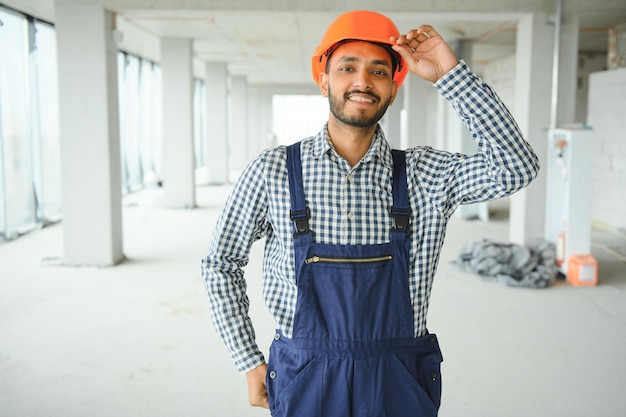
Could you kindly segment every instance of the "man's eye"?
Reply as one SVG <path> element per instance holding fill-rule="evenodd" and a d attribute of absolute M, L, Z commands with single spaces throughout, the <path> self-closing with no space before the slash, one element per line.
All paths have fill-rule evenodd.
<path fill-rule="evenodd" d="M 353 70 L 352 69 L 351 67 L 342 67 L 338 70 L 343 71 L 349 72 Z"/>
<path fill-rule="evenodd" d="M 372 72 L 376 75 L 385 76 L 387 74 L 386 71 L 382 70 L 376 70 Z"/>

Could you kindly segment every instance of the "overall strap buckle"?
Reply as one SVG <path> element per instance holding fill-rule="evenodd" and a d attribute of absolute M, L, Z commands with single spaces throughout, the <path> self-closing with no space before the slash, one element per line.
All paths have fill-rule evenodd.
<path fill-rule="evenodd" d="M 392 207 L 390 214 L 393 220 L 393 224 L 392 231 L 397 231 L 404 232 L 408 234 L 410 230 L 409 227 L 410 220 L 411 210 L 407 208 Z"/>
<path fill-rule="evenodd" d="M 294 223 L 296 231 L 294 233 L 294 239 L 301 235 L 312 233 L 309 227 L 310 211 L 308 207 L 303 210 L 290 210 L 290 218 Z"/>
<path fill-rule="evenodd" d="M 309 220 L 311 216 L 309 208 L 306 206 L 306 202 L 302 177 L 302 167 L 300 151 L 300 142 L 291 145 L 286 148 L 286 159 L 287 163 L 290 198 L 290 218 L 293 222 L 295 227 L 295 231 L 293 235 L 294 239 L 307 234 L 313 234 L 309 226 Z"/>

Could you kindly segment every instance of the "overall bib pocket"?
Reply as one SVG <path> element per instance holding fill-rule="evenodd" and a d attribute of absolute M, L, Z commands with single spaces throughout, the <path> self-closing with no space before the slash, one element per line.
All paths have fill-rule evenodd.
<path fill-rule="evenodd" d="M 402 285 L 402 280 L 396 279 L 394 265 L 389 256 L 381 255 L 377 257 L 362 259 L 357 258 L 328 261 L 328 258 L 314 256 L 306 267 L 299 286 L 299 304 L 297 308 L 294 321 L 296 329 L 307 337 L 334 340 L 350 340 L 369 341 L 412 336 L 412 314 L 409 296 L 408 285 Z M 307 313 L 315 310 L 315 316 Z"/>

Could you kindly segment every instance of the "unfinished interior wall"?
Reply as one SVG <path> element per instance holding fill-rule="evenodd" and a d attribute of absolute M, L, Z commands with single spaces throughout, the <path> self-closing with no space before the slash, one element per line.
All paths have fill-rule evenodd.
<path fill-rule="evenodd" d="M 590 74 L 601 71 L 605 71 L 607 68 L 607 53 L 589 52 L 581 52 L 578 57 L 578 71 L 577 80 L 576 105 L 575 122 L 584 123 L 587 121 L 589 89 L 589 82 Z"/>
<path fill-rule="evenodd" d="M 596 226 L 601 226 L 621 234 L 626 234 L 626 119 L 623 114 L 626 107 L 626 68 L 620 68 L 591 74 L 589 92 L 589 104 L 587 124 L 591 126 L 595 134 L 593 176 L 593 195 L 592 218 Z"/>
<path fill-rule="evenodd" d="M 607 64 L 609 69 L 624 68 L 626 67 L 626 23 L 624 23 L 608 30 L 608 60 Z"/>
<path fill-rule="evenodd" d="M 626 234 L 626 119 L 623 114 L 626 107 L 626 68 L 596 72 L 591 71 L 607 68 L 607 55 L 590 55 L 580 54 L 579 59 L 576 122 L 590 124 L 595 133 L 593 186 L 593 201 L 592 218 L 595 225 L 617 233 Z M 491 62 L 484 67 L 482 78 L 491 85 L 515 116 L 514 106 L 515 88 L 513 81 L 515 77 L 515 55 L 510 55 Z"/>

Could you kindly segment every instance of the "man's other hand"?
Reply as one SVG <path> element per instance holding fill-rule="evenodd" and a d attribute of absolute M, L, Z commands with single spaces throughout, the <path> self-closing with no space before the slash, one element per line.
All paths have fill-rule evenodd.
<path fill-rule="evenodd" d="M 268 398 L 266 383 L 267 364 L 263 364 L 246 373 L 247 379 L 249 400 L 250 406 L 261 407 L 269 409 Z"/>

